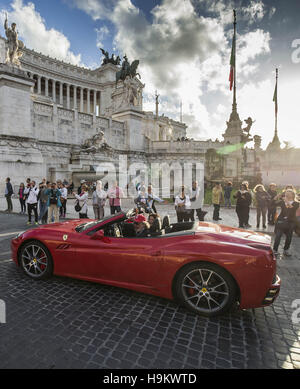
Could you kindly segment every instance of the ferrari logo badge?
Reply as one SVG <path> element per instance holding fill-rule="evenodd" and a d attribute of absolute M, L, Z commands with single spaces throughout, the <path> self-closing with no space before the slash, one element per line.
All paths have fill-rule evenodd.
<path fill-rule="evenodd" d="M 65 242 L 68 238 L 68 235 L 63 235 L 63 239 Z"/>

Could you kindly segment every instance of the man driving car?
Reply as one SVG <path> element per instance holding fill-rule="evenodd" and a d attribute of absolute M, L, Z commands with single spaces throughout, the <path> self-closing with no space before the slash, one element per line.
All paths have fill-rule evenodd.
<path fill-rule="evenodd" d="M 139 214 L 135 217 L 134 222 L 134 226 L 136 237 L 147 237 L 150 233 L 150 226 L 145 216 L 141 214 Z"/>

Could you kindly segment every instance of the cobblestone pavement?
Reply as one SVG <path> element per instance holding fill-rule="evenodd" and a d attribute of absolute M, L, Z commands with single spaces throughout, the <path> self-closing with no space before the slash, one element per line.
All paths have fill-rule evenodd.
<path fill-rule="evenodd" d="M 272 306 L 253 310 L 239 311 L 216 318 L 209 319 L 193 314 L 171 301 L 118 288 L 60 277 L 53 277 L 48 280 L 37 282 L 28 278 L 10 261 L 9 244 L 11 237 L 17 232 L 25 229 L 26 218 L 22 215 L 7 215 L 0 212 L 0 297 L 6 304 L 6 324 L 0 324 L 0 368 L 136 368 L 300 368 L 300 323 L 300 316 L 291 305 L 293 301 L 300 298 L 300 238 L 294 236 L 292 244 L 293 259 L 278 259 L 278 272 L 282 280 L 281 294 Z M 221 210 L 222 224 L 236 225 L 237 218 L 233 210 Z M 250 224 L 254 225 L 254 211 L 251 211 Z M 173 210 L 167 208 L 159 208 L 162 214 Z M 209 221 L 212 215 L 211 208 L 207 208 Z M 293 313 L 296 319 L 294 324 L 292 318 Z"/>

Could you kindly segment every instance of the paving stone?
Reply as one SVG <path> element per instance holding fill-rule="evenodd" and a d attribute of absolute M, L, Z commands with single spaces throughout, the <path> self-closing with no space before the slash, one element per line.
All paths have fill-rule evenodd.
<path fill-rule="evenodd" d="M 292 353 L 290 354 L 292 361 L 300 362 L 300 353 L 298 354 Z"/>
<path fill-rule="evenodd" d="M 300 368 L 300 326 L 291 323 L 291 302 L 299 297 L 300 261 L 278 262 L 278 272 L 282 280 L 282 291 L 273 306 L 252 310 L 240 311 L 210 319 L 198 316 L 167 300 L 112 287 L 61 277 L 53 277 L 47 281 L 34 282 L 28 278 L 10 262 L 4 262 L 0 260 L 0 298 L 5 300 L 7 307 L 7 325 L 0 325 L 0 368 L 38 368 L 53 369 L 68 368 L 75 369 L 96 368 L 100 369 L 165 368 L 188 368 L 192 369 L 207 368 L 272 368 Z M 292 250 L 300 252 L 300 238 L 294 237 Z M 2 226 L 0 212 L 0 231 Z"/>
<path fill-rule="evenodd" d="M 282 362 L 284 363 L 281 363 L 279 367 L 286 369 L 293 369 L 294 367 L 292 363 L 286 362 Z"/>

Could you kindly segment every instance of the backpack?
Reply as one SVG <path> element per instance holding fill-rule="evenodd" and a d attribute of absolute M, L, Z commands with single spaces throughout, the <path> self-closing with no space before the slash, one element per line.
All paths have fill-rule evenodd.
<path fill-rule="evenodd" d="M 50 204 L 56 204 L 57 206 L 57 201 L 56 190 L 55 192 L 52 188 L 51 190 L 50 197 Z"/>

